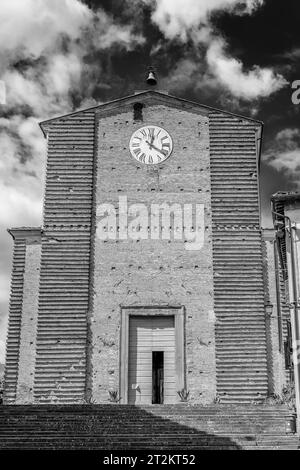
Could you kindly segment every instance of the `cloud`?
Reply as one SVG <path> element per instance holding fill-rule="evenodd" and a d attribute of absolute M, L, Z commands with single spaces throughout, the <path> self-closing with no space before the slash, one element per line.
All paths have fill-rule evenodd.
<path fill-rule="evenodd" d="M 278 132 L 275 138 L 279 145 L 283 145 L 289 148 L 296 148 L 294 147 L 297 146 L 296 140 L 297 141 L 300 136 L 300 132 L 298 128 L 287 128 Z"/>
<path fill-rule="evenodd" d="M 26 118 L 22 115 L 13 115 L 10 119 L 0 118 L 0 164 L 1 172 L 0 187 L 11 188 L 21 191 L 27 189 L 30 194 L 36 193 L 41 194 L 37 189 L 41 187 L 42 174 L 44 170 L 46 143 L 45 139 L 41 139 L 41 132 L 39 128 L 37 119 L 33 117 Z M 0 209 L 3 211 L 3 204 Z M 6 198 L 2 201 L 5 202 Z"/>
<path fill-rule="evenodd" d="M 68 54 L 56 53 L 53 52 L 45 62 L 40 63 L 21 72 L 12 68 L 8 69 L 1 77 L 6 84 L 6 94 L 7 110 L 15 110 L 25 105 L 29 110 L 30 114 L 39 118 L 55 114 L 68 112 L 72 107 L 72 103 L 71 94 L 75 89 L 79 89 L 82 70 L 82 65 L 80 59 L 73 53 Z"/>
<path fill-rule="evenodd" d="M 92 92 L 101 73 L 101 63 L 86 66 L 85 57 L 90 54 L 116 47 L 129 50 L 144 42 L 144 38 L 140 35 L 132 33 L 133 25 L 118 24 L 101 9 L 93 11 L 78 0 L 2 0 L 0 15 L 0 53 L 1 63 L 5 65 L 0 68 L 0 78 L 6 83 L 7 103 L 7 109 L 23 106 L 29 107 L 33 115 L 43 118 L 59 113 L 65 113 L 72 109 L 73 103 L 71 94 L 75 92 L 83 99 L 91 98 L 85 94 Z M 89 83 L 88 88 L 83 85 Z"/>
<path fill-rule="evenodd" d="M 298 62 L 300 58 L 300 49 L 299 47 L 295 47 L 290 50 L 286 52 L 277 55 L 281 58 L 286 59 L 291 63 Z"/>
<path fill-rule="evenodd" d="M 240 14 L 251 14 L 257 8 L 263 4 L 263 0 L 175 0 L 157 0 L 156 5 L 151 15 L 152 20 L 160 29 L 168 39 L 178 38 L 184 42 L 191 34 L 202 26 L 209 23 L 209 17 L 212 12 L 218 10 L 228 10 Z M 148 5 L 154 2 L 148 0 L 142 0 Z"/>
<path fill-rule="evenodd" d="M 224 51 L 225 44 L 223 40 L 219 39 L 214 39 L 208 48 L 206 57 L 208 65 L 212 74 L 216 77 L 219 83 L 225 88 L 230 91 L 233 96 L 247 100 L 256 99 L 262 97 L 266 97 L 279 90 L 288 84 L 282 75 L 276 74 L 269 68 L 261 68 L 256 65 L 249 71 L 244 71 L 242 62 L 234 58 L 228 56 Z"/>
<path fill-rule="evenodd" d="M 54 50 L 64 49 L 82 42 L 78 49 L 84 49 L 88 42 L 92 43 L 98 50 L 108 48 L 114 43 L 130 49 L 134 45 L 144 41 L 143 37 L 132 33 L 133 25 L 120 25 L 100 8 L 95 11 L 91 10 L 87 5 L 78 0 L 1 0 L 0 21 L 0 57 L 7 63 L 5 59 L 16 60 L 26 57 L 28 59 L 37 59 Z"/>
<path fill-rule="evenodd" d="M 60 45 L 57 43 L 64 38 L 75 41 L 81 37 L 82 29 L 88 26 L 92 19 L 92 13 L 87 6 L 76 0 L 1 0 L 0 23 L 0 56 L 16 59 L 23 57 L 38 58 L 48 50 L 52 50 Z"/>
<path fill-rule="evenodd" d="M 211 38 L 211 41 L 207 44 L 206 48 L 200 48 L 192 54 L 189 52 L 171 69 L 169 75 L 162 78 L 160 82 L 163 89 L 167 89 L 170 93 L 182 93 L 188 90 L 193 90 L 205 98 L 210 98 L 214 97 L 214 101 L 220 106 L 248 115 L 249 113 L 253 116 L 259 111 L 259 99 L 267 97 L 288 85 L 288 81 L 281 75 L 275 73 L 271 68 L 254 66 L 250 70 L 246 70 L 241 61 L 229 56 L 226 52 L 226 44 L 223 39 Z M 154 49 L 154 54 L 157 53 Z"/>
<path fill-rule="evenodd" d="M 186 56 L 180 60 L 172 70 L 169 76 L 163 77 L 160 81 L 161 88 L 167 90 L 173 94 L 180 94 L 185 92 L 188 90 L 192 90 L 202 96 L 205 94 L 205 97 L 214 96 L 215 98 L 215 92 L 219 85 L 218 80 L 211 74 L 207 70 L 205 61 L 198 58 L 198 60 L 190 56 Z"/>
<path fill-rule="evenodd" d="M 188 57 L 187 57 L 180 60 L 172 70 L 171 75 L 165 78 L 163 78 L 160 82 L 163 89 L 166 87 L 171 93 L 181 92 L 182 90 L 186 90 L 195 86 L 195 82 L 197 87 L 202 85 L 198 82 L 197 84 L 197 78 L 199 78 L 199 72 L 200 74 L 199 65 L 195 61 Z"/>
<path fill-rule="evenodd" d="M 295 181 L 298 180 L 298 184 L 299 186 L 300 166 L 300 147 L 295 148 L 297 149 L 292 150 L 288 150 L 280 152 L 275 155 L 270 162 L 271 165 L 278 170 L 282 170 L 291 175 Z"/>
<path fill-rule="evenodd" d="M 223 37 L 218 32 L 216 27 L 212 25 L 211 14 L 217 11 L 227 11 L 234 15 L 250 15 L 264 4 L 263 0 L 205 0 L 201 1 L 195 0 L 158 0 L 151 16 L 152 20 L 159 28 L 168 40 L 176 39 L 183 43 L 192 43 L 194 55 L 192 63 L 189 57 L 182 59 L 170 76 L 165 79 L 176 90 L 180 87 L 185 90 L 189 88 L 199 89 L 199 85 L 208 88 L 208 95 L 211 89 L 227 92 L 227 102 L 230 97 L 248 101 L 267 97 L 276 92 L 288 84 L 282 75 L 275 73 L 272 68 L 262 68 L 255 64 L 247 71 L 241 60 L 230 56 L 228 52 L 228 45 Z M 158 53 L 159 49 L 153 49 L 152 54 Z M 147 0 L 142 0 L 148 4 Z"/>
<path fill-rule="evenodd" d="M 266 152 L 265 157 L 266 162 L 278 171 L 283 172 L 290 177 L 291 181 L 300 188 L 300 130 L 296 128 L 287 128 L 277 133 L 273 143 Z"/>

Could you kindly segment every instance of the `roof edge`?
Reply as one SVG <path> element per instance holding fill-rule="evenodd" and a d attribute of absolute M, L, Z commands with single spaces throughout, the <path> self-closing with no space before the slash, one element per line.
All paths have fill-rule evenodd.
<path fill-rule="evenodd" d="M 46 137 L 46 133 L 44 127 L 49 124 L 53 121 L 80 113 L 111 105 L 111 104 L 125 101 L 129 99 L 143 95 L 150 94 L 173 99 L 199 107 L 204 108 L 210 111 L 214 111 L 226 114 L 250 121 L 263 126 L 263 122 L 259 120 L 235 113 L 206 105 L 169 94 L 165 92 L 161 92 L 154 90 L 147 90 L 145 91 L 137 92 L 133 94 L 113 100 L 84 109 L 80 109 L 72 112 L 61 115 L 39 122 L 39 125 L 45 137 Z"/>
<path fill-rule="evenodd" d="M 278 191 L 271 196 L 271 201 L 300 201 L 300 192 L 296 191 Z"/>
<path fill-rule="evenodd" d="M 28 238 L 34 236 L 34 237 L 41 236 L 43 232 L 42 228 L 40 227 L 15 227 L 7 229 L 7 232 L 11 235 L 14 240 L 18 238 Z"/>

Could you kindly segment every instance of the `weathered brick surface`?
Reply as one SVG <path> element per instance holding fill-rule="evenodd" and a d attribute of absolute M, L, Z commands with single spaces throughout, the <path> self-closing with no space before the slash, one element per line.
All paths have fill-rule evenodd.
<path fill-rule="evenodd" d="M 9 310 L 9 317 L 7 337 L 6 348 L 5 372 L 4 379 L 4 403 L 8 404 L 15 403 L 16 395 L 18 371 L 19 350 L 23 295 L 23 288 L 25 264 L 26 242 L 24 234 L 19 237 L 19 236 L 14 239 L 14 245 L 12 269 L 11 288 Z"/>
<path fill-rule="evenodd" d="M 234 403 L 262 400 L 267 396 L 270 384 L 266 329 L 263 255 L 260 224 L 260 213 L 257 169 L 258 165 L 259 142 L 261 127 L 259 123 L 236 116 L 213 112 L 210 115 L 210 151 L 211 165 L 213 244 L 214 292 L 216 323 L 216 347 L 217 391 L 220 401 Z"/>
<path fill-rule="evenodd" d="M 23 306 L 22 311 L 19 353 L 18 374 L 16 398 L 16 403 L 20 404 L 33 403 L 33 390 L 35 363 L 37 326 L 38 314 L 38 298 L 41 252 L 41 234 L 33 232 L 30 237 L 27 238 L 25 263 L 24 280 Z"/>
<path fill-rule="evenodd" d="M 89 303 L 89 292 L 90 240 L 92 201 L 94 143 L 94 112 L 87 111 L 66 116 L 52 122 L 44 127 L 48 133 L 47 171 L 44 204 L 44 231 L 42 239 L 41 268 L 40 280 L 34 396 L 36 402 L 81 402 L 85 399 L 86 368 L 87 314 Z"/>
<path fill-rule="evenodd" d="M 40 252 L 41 228 L 22 228 L 15 228 L 8 230 L 14 239 L 14 248 L 10 304 L 9 319 L 9 324 L 6 349 L 6 362 L 4 386 L 4 403 L 8 404 L 29 402 L 32 403 L 33 381 L 36 346 L 35 344 L 37 316 L 37 305 L 39 281 L 40 261 Z"/>
<path fill-rule="evenodd" d="M 91 321 L 93 349 L 92 356 L 93 382 L 93 399 L 97 401 L 107 401 L 109 388 L 118 389 L 119 373 L 119 346 L 120 306 L 139 305 L 183 305 L 186 311 L 186 359 L 187 385 L 192 401 L 206 403 L 212 401 L 215 395 L 214 322 L 213 307 L 213 284 L 211 240 L 210 179 L 208 119 L 205 115 L 184 111 L 161 105 L 145 107 L 143 123 L 133 121 L 133 110 L 108 117 L 99 117 L 96 195 L 96 206 L 109 201 L 117 207 L 119 195 L 127 195 L 129 205 L 133 203 L 144 203 L 149 209 L 151 203 L 203 203 L 205 207 L 205 239 L 203 248 L 198 251 L 186 251 L 183 241 L 151 240 L 113 240 L 103 241 L 94 236 L 94 295 L 93 316 Z M 130 156 L 128 143 L 133 131 L 146 124 L 153 124 L 164 127 L 173 137 L 174 147 L 171 157 L 162 164 L 154 168 L 141 165 Z M 142 225 L 151 225 L 145 220 Z M 169 231 L 169 226 L 161 229 Z"/>
<path fill-rule="evenodd" d="M 273 307 L 273 311 L 269 321 L 269 344 L 272 373 L 272 378 L 273 380 L 271 392 L 280 395 L 282 394 L 282 389 L 287 385 L 287 380 L 285 368 L 284 351 L 284 346 L 283 344 L 284 336 L 282 336 L 282 343 L 280 349 L 280 322 L 282 328 L 284 319 L 278 317 L 277 293 L 276 278 L 274 252 L 274 248 L 275 238 L 273 230 L 263 230 L 263 237 L 265 245 L 265 257 L 266 255 L 265 264 L 266 274 L 268 281 L 268 294 L 270 302 Z M 279 290 L 280 288 L 280 279 L 279 281 Z M 281 316 L 283 313 L 281 310 Z"/>

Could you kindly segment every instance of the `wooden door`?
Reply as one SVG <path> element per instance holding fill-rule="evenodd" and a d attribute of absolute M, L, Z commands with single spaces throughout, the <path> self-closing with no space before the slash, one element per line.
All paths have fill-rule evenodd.
<path fill-rule="evenodd" d="M 175 376 L 175 339 L 174 316 L 130 316 L 129 325 L 129 339 L 128 390 L 128 402 L 131 404 L 152 404 L 153 398 L 153 366 L 153 352 L 157 351 L 163 353 L 163 364 L 160 371 L 160 387 L 163 387 L 163 403 L 176 403 Z"/>

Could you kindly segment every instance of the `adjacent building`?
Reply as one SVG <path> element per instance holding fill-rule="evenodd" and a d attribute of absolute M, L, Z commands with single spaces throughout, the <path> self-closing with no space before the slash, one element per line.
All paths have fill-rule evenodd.
<path fill-rule="evenodd" d="M 300 276 L 300 193 L 296 192 L 278 192 L 272 196 L 271 203 L 273 219 L 276 236 L 275 246 L 278 254 L 279 270 L 281 278 L 284 282 L 283 296 L 285 300 L 284 307 L 284 315 L 286 326 L 284 347 L 286 364 L 286 368 L 290 370 L 290 379 L 289 383 L 294 384 L 296 404 L 299 420 L 300 410 L 300 358 L 299 353 L 300 337 L 299 314 L 300 306 L 299 302 L 300 284 L 299 285 Z"/>

